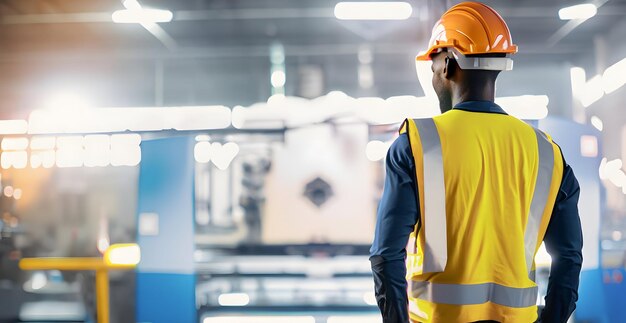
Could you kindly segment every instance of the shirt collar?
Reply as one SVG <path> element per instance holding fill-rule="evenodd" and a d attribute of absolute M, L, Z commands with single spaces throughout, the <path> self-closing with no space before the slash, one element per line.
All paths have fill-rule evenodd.
<path fill-rule="evenodd" d="M 507 114 L 501 107 L 494 102 L 490 101 L 465 101 L 456 105 L 453 109 L 455 109 L 473 112 L 494 113 L 503 114 Z"/>

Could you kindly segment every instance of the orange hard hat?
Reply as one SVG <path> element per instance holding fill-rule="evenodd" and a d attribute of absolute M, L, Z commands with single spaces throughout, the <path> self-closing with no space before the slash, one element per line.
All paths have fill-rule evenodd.
<path fill-rule="evenodd" d="M 508 26 L 501 16 L 493 8 L 478 2 L 463 2 L 454 6 L 444 13 L 439 21 L 435 24 L 427 51 L 417 56 L 416 60 L 431 60 L 431 55 L 445 48 L 452 48 L 464 56 L 471 55 L 500 54 L 510 55 L 516 53 L 518 49 L 513 43 Z"/>

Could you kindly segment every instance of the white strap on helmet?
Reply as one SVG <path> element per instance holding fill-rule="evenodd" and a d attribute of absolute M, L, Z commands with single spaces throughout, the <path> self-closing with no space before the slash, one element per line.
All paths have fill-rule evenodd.
<path fill-rule="evenodd" d="M 465 56 L 453 48 L 448 48 L 448 57 L 455 59 L 460 68 L 466 70 L 486 70 L 505 71 L 509 71 L 513 69 L 513 61 L 508 55 L 505 57 L 469 57 Z"/>

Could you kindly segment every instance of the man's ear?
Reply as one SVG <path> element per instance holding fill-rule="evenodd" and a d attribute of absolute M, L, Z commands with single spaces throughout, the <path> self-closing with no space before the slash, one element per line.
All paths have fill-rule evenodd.
<path fill-rule="evenodd" d="M 443 74 L 446 79 L 450 79 L 454 76 L 455 72 L 456 65 L 455 62 L 448 57 L 445 57 L 444 60 Z"/>

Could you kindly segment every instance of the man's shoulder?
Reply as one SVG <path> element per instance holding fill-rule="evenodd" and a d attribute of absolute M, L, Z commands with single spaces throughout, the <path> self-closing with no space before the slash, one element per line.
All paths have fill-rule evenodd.
<path fill-rule="evenodd" d="M 402 133 L 391 143 L 388 153 L 388 158 L 392 161 L 398 164 L 412 164 L 412 158 L 413 160 L 410 144 L 409 137 L 407 133 Z"/>

